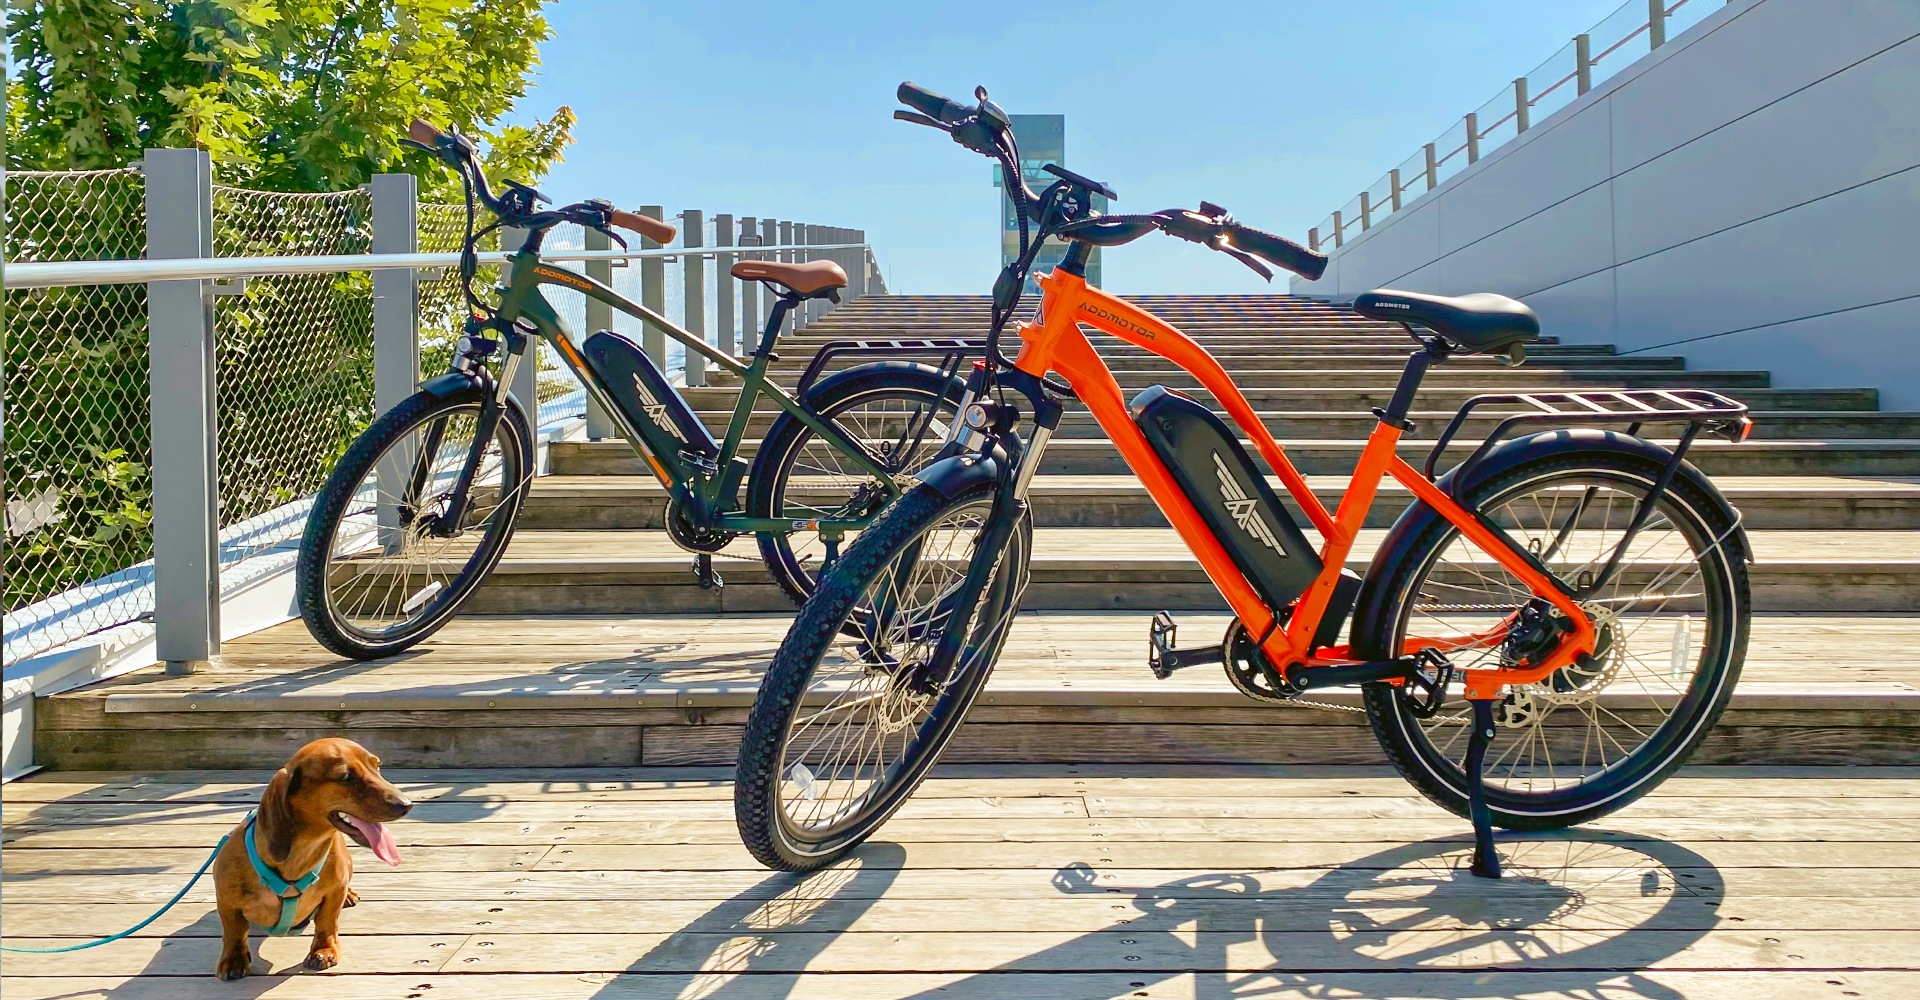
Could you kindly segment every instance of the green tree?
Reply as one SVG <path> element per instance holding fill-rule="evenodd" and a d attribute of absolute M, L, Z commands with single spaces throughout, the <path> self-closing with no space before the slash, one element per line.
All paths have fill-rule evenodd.
<path fill-rule="evenodd" d="M 10 13 L 7 28 L 16 61 L 9 86 L 6 155 L 13 169 L 85 169 L 120 166 L 138 160 L 148 146 L 193 146 L 209 150 L 221 183 L 283 191 L 339 190 L 364 182 L 375 172 L 405 170 L 421 177 L 424 199 L 451 199 L 451 177 L 426 155 L 398 145 L 407 123 L 416 116 L 456 128 L 482 141 L 491 171 L 531 182 L 559 159 L 575 117 L 566 106 L 530 126 L 505 126 L 500 121 L 526 93 L 540 43 L 550 35 L 541 0 L 194 0 L 178 4 L 148 0 L 40 0 Z"/>

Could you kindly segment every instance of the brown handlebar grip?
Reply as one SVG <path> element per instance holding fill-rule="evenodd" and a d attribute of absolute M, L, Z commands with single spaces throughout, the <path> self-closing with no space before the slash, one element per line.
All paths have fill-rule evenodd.
<path fill-rule="evenodd" d="M 665 244 L 671 242 L 677 234 L 677 229 L 672 225 L 653 218 L 615 209 L 610 215 L 610 221 L 612 225 L 635 232 L 658 243 Z"/>
<path fill-rule="evenodd" d="M 427 145 L 433 145 L 443 134 L 440 130 L 422 119 L 414 119 L 409 126 L 408 133 L 409 137 L 415 141 Z"/>

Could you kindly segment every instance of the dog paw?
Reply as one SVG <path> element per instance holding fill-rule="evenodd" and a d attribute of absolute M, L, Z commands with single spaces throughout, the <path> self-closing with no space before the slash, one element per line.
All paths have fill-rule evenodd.
<path fill-rule="evenodd" d="M 360 900 L 358 893 L 350 887 L 346 891 L 344 906 L 349 907 L 356 906 Z"/>
<path fill-rule="evenodd" d="M 216 973 L 219 979 L 225 981 L 232 981 L 246 977 L 251 972 L 251 956 L 247 954 L 235 956 L 222 956 L 216 967 Z"/>
<path fill-rule="evenodd" d="M 329 947 L 314 949 L 307 957 L 304 963 L 305 968 L 311 970 L 323 970 L 331 968 L 338 964 L 339 956 L 336 949 Z"/>

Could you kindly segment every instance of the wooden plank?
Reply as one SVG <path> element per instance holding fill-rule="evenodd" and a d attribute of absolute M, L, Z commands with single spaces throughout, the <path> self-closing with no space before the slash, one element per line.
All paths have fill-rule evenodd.
<path fill-rule="evenodd" d="M 944 842 L 900 844 L 873 862 L 910 869 L 1023 868 L 1058 870 L 1082 864 L 1135 869 L 1195 869 L 1207 866 L 1229 869 L 1341 867 L 1378 852 L 1381 842 L 1159 843 L 1038 841 L 1017 843 Z M 1720 867 L 1892 868 L 1913 866 L 1910 842 L 1780 843 L 1723 842 L 1701 843 L 1599 842 L 1502 838 L 1502 851 L 1510 866 L 1622 868 L 1667 857 Z M 401 868 L 408 872 L 541 871 L 727 871 L 752 869 L 758 865 L 738 842 L 694 845 L 575 844 L 529 847 L 428 847 L 406 850 Z M 76 848 L 46 849 L 14 846 L 0 857 L 7 875 L 66 876 L 135 872 L 192 874 L 208 853 L 200 848 L 149 849 L 132 858 L 123 850 Z M 378 867 L 373 857 L 354 852 L 358 870 Z"/>
<path fill-rule="evenodd" d="M 1466 821 L 1443 814 L 1428 817 L 1317 819 L 1310 823 L 1277 824 L 1267 819 L 1199 818 L 1085 818 L 893 819 L 883 829 L 879 837 L 893 843 L 1223 843 L 1388 843 L 1470 840 Z M 393 827 L 400 846 L 510 846 L 526 844 L 620 845 L 737 844 L 739 833 L 732 819 L 600 822 L 582 821 L 466 821 L 449 824 L 406 822 Z M 1920 840 L 1920 825 L 1909 819 L 1776 819 L 1762 816 L 1742 820 L 1639 817 L 1601 827 L 1578 827 L 1573 833 L 1540 835 L 1606 841 L 1797 843 L 1817 841 L 1874 843 Z M 3 841 L 11 848 L 210 848 L 232 825 L 192 822 L 143 823 L 136 820 L 117 825 L 8 826 Z"/>
<path fill-rule="evenodd" d="M 731 1000 L 891 1000 L 935 996 L 949 1000 L 1071 1000 L 1148 997 L 1158 1000 L 1211 1000 L 1231 987 L 1219 974 L 1108 972 L 1082 973 L 967 973 L 785 974 L 712 972 L 698 975 L 620 973 L 464 976 L 455 974 L 357 975 L 347 968 L 331 975 L 283 977 L 272 982 L 274 1000 L 417 1000 L 421 997 L 448 1000 L 656 1000 L 660 998 L 723 996 Z M 1768 969 L 1695 971 L 1657 970 L 1630 973 L 1609 971 L 1361 972 L 1268 975 L 1252 982 L 1266 1000 L 1317 1000 L 1328 996 L 1473 1000 L 1561 1000 L 1567 997 L 1684 997 L 1690 1000 L 1753 1000 L 1757 997 L 1920 996 L 1920 974 L 1902 971 L 1814 972 Z M 186 984 L 169 977 L 86 976 L 0 979 L 0 990 L 11 1000 L 179 1000 L 184 990 L 220 988 L 212 982 Z"/>
<path fill-rule="evenodd" d="M 1064 894 L 1146 893 L 1178 899 L 1215 895 L 1224 876 L 1248 892 L 1282 891 L 1337 900 L 1363 890 L 1382 899 L 1485 895 L 1486 883 L 1425 866 L 1424 861 L 1463 857 L 1461 845 L 1392 847 L 1338 869 L 1289 869 L 1225 874 L 1216 870 L 1108 869 L 1091 862 L 1068 870 L 1022 869 L 897 869 L 896 845 L 869 843 L 837 876 L 817 881 L 841 897 L 926 899 L 1055 897 Z M 479 872 L 451 881 L 442 874 L 370 869 L 356 874 L 355 883 L 363 898 L 388 900 L 761 899 L 781 897 L 806 879 L 763 870 L 709 871 Z M 1853 869 L 1649 869 L 1643 865 L 1633 868 L 1559 868 L 1553 881 L 1515 878 L 1502 883 L 1502 894 L 1561 896 L 1571 890 L 1593 897 L 1638 897 L 1666 891 L 1689 895 L 1720 891 L 1805 896 L 1912 897 L 1920 894 L 1920 872 L 1898 868 L 1865 880 Z M 180 888 L 179 876 L 139 874 L 79 875 L 9 882 L 10 903 L 164 901 Z M 211 902 L 214 890 L 203 881 L 188 893 L 188 902 Z M 1381 878 L 1382 872 L 1412 872 L 1411 878 Z"/>
<path fill-rule="evenodd" d="M 1156 913 L 1157 897 L 1100 895 L 972 901 L 958 908 L 935 900 L 796 898 L 740 903 L 706 900 L 464 900 L 416 901 L 367 899 L 342 916 L 348 935 L 413 934 L 465 934 L 536 935 L 582 927 L 618 928 L 627 932 L 669 934 L 686 929 L 753 929 L 776 935 L 786 928 L 881 932 L 920 931 L 1096 931 L 1165 923 Z M 1459 911 L 1442 906 L 1410 911 L 1406 900 L 1369 901 L 1359 897 L 1330 908 L 1326 899 L 1260 895 L 1244 898 L 1222 893 L 1214 897 L 1181 899 L 1177 904 L 1182 920 L 1199 921 L 1212 932 L 1263 929 L 1310 932 L 1370 921 L 1404 930 L 1463 930 L 1497 925 L 1538 929 L 1602 930 L 1625 928 L 1681 930 L 1740 929 L 1750 931 L 1843 929 L 1858 924 L 1863 908 L 1872 910 L 1876 930 L 1920 930 L 1920 899 L 1766 897 L 1713 904 L 1661 894 L 1611 899 L 1593 906 L 1574 905 L 1541 912 L 1538 898 L 1504 899 L 1494 892 Z M 10 935 L 76 937 L 111 934 L 150 915 L 151 907 L 134 904 L 7 903 L 0 912 Z M 141 937 L 219 937 L 220 924 L 211 907 L 181 905 L 137 933 Z"/>
<path fill-rule="evenodd" d="M 1409 785 L 1401 778 L 1355 767 L 1351 776 L 1321 770 L 1319 777 L 1295 777 L 1299 770 L 1282 766 L 1253 768 L 1267 776 L 1234 777 L 1212 773 L 1213 769 L 1176 765 L 1182 776 L 1078 776 L 1053 767 L 1054 774 L 1028 777 L 948 777 L 944 768 L 914 791 L 915 798 L 955 798 L 1048 795 L 1083 795 L 1224 798 L 1320 795 L 1408 797 Z M 394 783 L 416 802 L 455 799 L 570 801 L 617 801 L 730 800 L 733 794 L 730 769 L 715 769 L 710 777 L 647 777 L 599 776 L 597 770 L 570 780 L 518 781 L 418 781 L 402 777 Z M 160 781 L 65 781 L 54 775 L 6 784 L 0 798 L 8 802 L 254 802 L 264 789 L 268 772 L 244 772 L 252 780 Z M 1773 771 L 1742 778 L 1693 778 L 1686 770 L 1649 793 L 1654 797 L 1695 798 L 1699 797 L 1770 798 L 1816 795 L 1823 797 L 1920 798 L 1920 782 L 1905 778 L 1783 778 L 1781 768 Z M 390 777 L 404 772 L 395 769 L 384 772 Z"/>
<path fill-rule="evenodd" d="M 1708 969 L 1753 966 L 1807 970 L 1903 967 L 1920 943 L 1920 932 L 1781 931 L 1767 938 L 1747 931 L 1565 930 L 1392 931 L 1377 945 L 1373 934 L 1347 937 L 1320 932 L 1211 933 L 1190 939 L 1159 927 L 1095 933 L 789 932 L 771 936 L 749 933 L 469 935 L 462 941 L 420 935 L 355 937 L 343 943 L 343 966 L 355 972 L 396 974 L 455 969 L 467 975 L 529 972 L 600 973 L 1006 971 L 1067 972 L 1123 968 L 1141 973 L 1410 971 L 1526 967 L 1529 971 L 1584 968 Z M 220 942 L 205 938 L 132 938 L 90 952 L 88 970 L 96 974 L 199 975 L 212 968 Z M 15 976 L 51 975 L 72 967 L 58 956 L 10 955 L 6 972 Z M 263 949 L 277 969 L 289 949 L 304 953 L 304 941 L 269 940 Z M 50 940 L 28 938 L 22 946 L 46 946 Z"/>

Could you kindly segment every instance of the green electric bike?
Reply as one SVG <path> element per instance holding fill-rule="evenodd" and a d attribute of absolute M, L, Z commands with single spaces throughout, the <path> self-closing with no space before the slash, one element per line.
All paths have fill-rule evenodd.
<path fill-rule="evenodd" d="M 665 244 L 675 236 L 674 226 L 594 200 L 543 210 L 544 195 L 513 180 L 496 196 L 468 138 L 415 121 L 406 144 L 432 152 L 462 180 L 468 212 L 460 275 L 470 316 L 448 369 L 377 420 L 352 444 L 315 500 L 304 531 L 297 568 L 298 605 L 311 634 L 329 650 L 359 660 L 391 655 L 422 641 L 450 620 L 498 564 L 525 501 L 536 463 L 533 418 L 506 389 L 540 337 L 548 341 L 667 492 L 664 526 L 673 543 L 693 553 L 700 586 L 721 587 L 710 556 L 744 533 L 753 533 L 773 580 L 796 603 L 804 602 L 843 544 L 891 502 L 951 437 L 962 388 L 954 374 L 972 346 L 960 341 L 825 345 L 793 394 L 771 381 L 772 348 L 789 314 L 807 299 L 837 299 L 848 278 L 835 262 L 742 261 L 731 269 L 736 278 L 761 281 L 774 293 L 770 316 L 751 358 L 735 358 L 588 276 L 541 261 L 547 231 L 564 222 L 596 229 L 626 247 L 616 226 Z M 625 337 L 603 330 L 580 340 L 540 290 L 547 284 L 571 289 L 652 324 L 741 381 L 730 422 L 718 441 L 652 358 Z M 491 303 L 474 294 L 478 239 L 504 225 L 527 233 Z M 741 452 L 755 404 L 764 397 L 780 409 L 750 461 Z M 887 356 L 817 378 L 823 361 L 834 354 Z M 490 226 L 475 228 L 478 206 L 497 217 Z M 943 352 L 939 366 L 902 358 Z"/>

